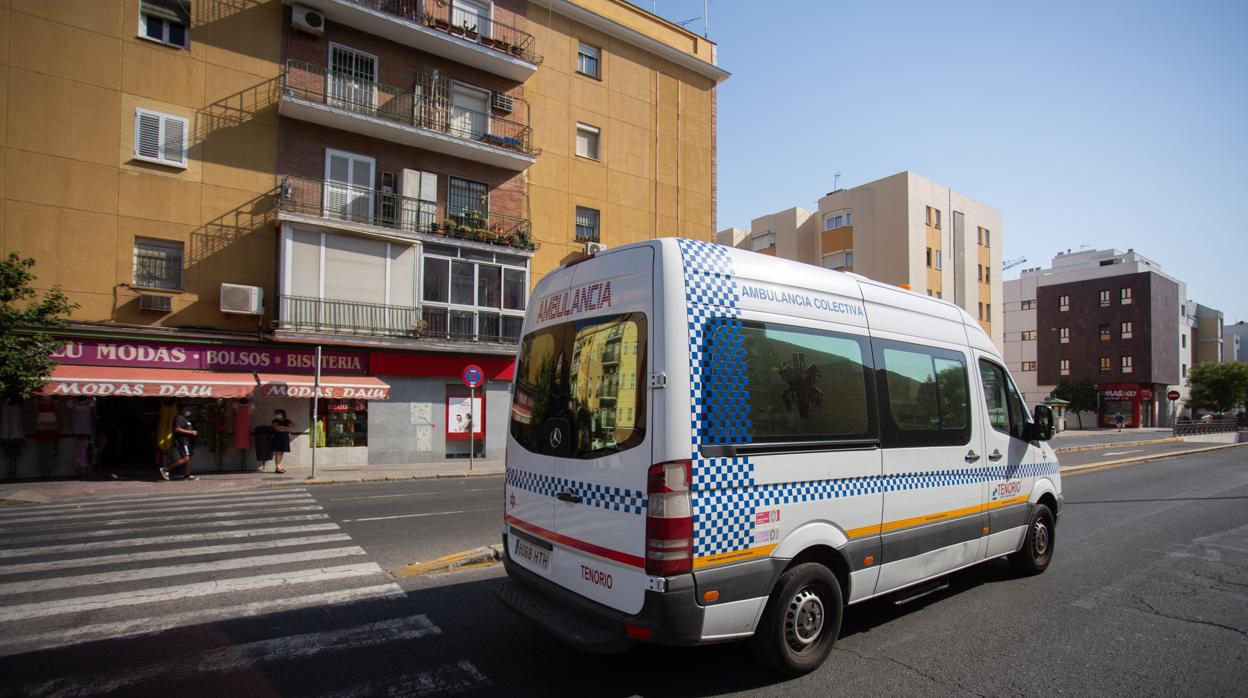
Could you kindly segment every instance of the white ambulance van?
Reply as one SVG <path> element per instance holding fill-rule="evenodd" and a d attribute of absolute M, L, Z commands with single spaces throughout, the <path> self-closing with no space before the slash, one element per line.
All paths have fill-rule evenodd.
<path fill-rule="evenodd" d="M 794 676 L 812 670 L 826 658 L 838 634 L 844 606 L 888 594 L 919 594 L 955 570 L 1006 555 L 1022 573 L 1040 573 L 1050 564 L 1063 499 L 1057 460 L 1049 445 L 1053 414 L 1043 405 L 1029 416 L 998 351 L 975 319 L 950 303 L 847 274 L 699 241 L 663 239 L 614 248 L 546 275 L 533 293 L 518 354 L 506 457 L 504 544 L 508 578 L 495 593 L 505 605 L 584 651 L 619 651 L 638 641 L 682 645 L 749 639 L 761 661 Z"/>

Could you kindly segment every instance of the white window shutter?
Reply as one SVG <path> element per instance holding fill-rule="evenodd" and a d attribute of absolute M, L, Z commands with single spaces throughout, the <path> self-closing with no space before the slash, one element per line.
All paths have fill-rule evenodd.
<path fill-rule="evenodd" d="M 159 160 L 161 155 L 160 127 L 161 119 L 159 115 L 143 111 L 136 111 L 135 141 L 135 153 L 137 157 Z"/>
<path fill-rule="evenodd" d="M 185 157 L 187 121 L 174 117 L 164 117 L 163 145 L 163 159 L 172 163 L 185 164 Z"/>
<path fill-rule="evenodd" d="M 401 172 L 401 193 L 404 198 L 416 200 L 420 198 L 420 194 L 421 172 L 410 169 L 403 169 Z"/>
<path fill-rule="evenodd" d="M 420 200 L 428 202 L 437 202 L 437 174 L 429 172 L 421 172 L 420 177 L 420 191 L 419 196 Z"/>

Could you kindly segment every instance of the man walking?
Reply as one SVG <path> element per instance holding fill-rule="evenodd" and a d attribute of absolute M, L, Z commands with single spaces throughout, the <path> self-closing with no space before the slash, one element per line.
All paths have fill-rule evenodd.
<path fill-rule="evenodd" d="M 187 480 L 198 480 L 197 476 L 191 475 L 191 461 L 193 450 L 193 440 L 197 433 L 190 420 L 192 410 L 187 406 L 183 406 L 174 419 L 173 427 L 174 437 L 174 449 L 175 458 L 168 467 L 160 467 L 160 475 L 165 480 L 171 480 L 170 471 L 180 466 L 184 467 L 182 479 Z"/>

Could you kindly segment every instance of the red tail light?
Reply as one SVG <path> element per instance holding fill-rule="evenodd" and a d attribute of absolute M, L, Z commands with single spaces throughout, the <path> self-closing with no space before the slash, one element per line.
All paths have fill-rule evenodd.
<path fill-rule="evenodd" d="M 690 484 L 691 480 L 691 462 L 686 460 L 656 464 L 650 467 L 648 473 L 648 502 L 646 532 L 646 572 L 651 575 L 664 576 L 690 572 L 692 568 L 693 550 L 693 537 Z"/>

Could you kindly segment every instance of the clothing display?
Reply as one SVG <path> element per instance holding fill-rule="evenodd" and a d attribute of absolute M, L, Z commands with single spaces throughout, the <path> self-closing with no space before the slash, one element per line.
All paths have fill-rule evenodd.
<path fill-rule="evenodd" d="M 159 411 L 157 423 L 157 449 L 162 452 L 172 448 L 174 442 L 173 433 L 173 424 L 174 418 L 177 412 L 177 406 L 171 400 L 162 404 Z"/>
<path fill-rule="evenodd" d="M 76 436 L 91 436 L 94 431 L 94 424 L 93 405 L 89 398 L 79 397 L 70 403 L 70 432 Z"/>
<path fill-rule="evenodd" d="M 22 415 L 21 406 L 17 404 L 8 404 L 0 408 L 0 440 L 21 440 L 25 438 L 25 432 Z"/>
<path fill-rule="evenodd" d="M 234 447 L 238 449 L 248 449 L 251 444 L 251 421 L 253 406 L 249 400 L 245 398 L 235 404 Z"/>
<path fill-rule="evenodd" d="M 55 443 L 59 436 L 59 425 L 55 402 L 51 399 L 39 401 L 35 429 L 37 441 L 47 443 Z"/>

